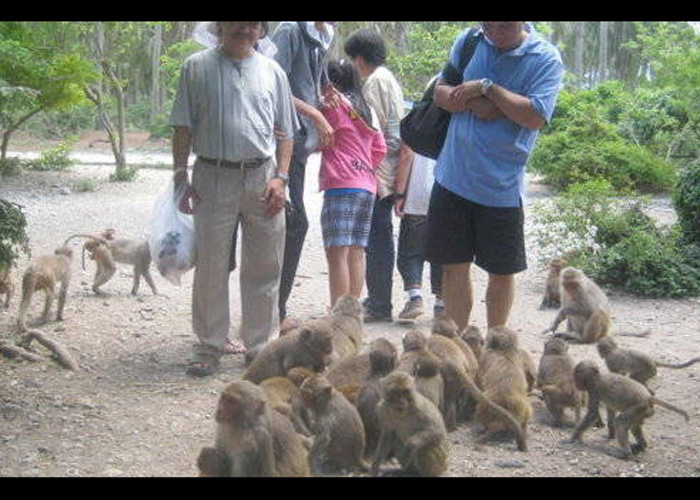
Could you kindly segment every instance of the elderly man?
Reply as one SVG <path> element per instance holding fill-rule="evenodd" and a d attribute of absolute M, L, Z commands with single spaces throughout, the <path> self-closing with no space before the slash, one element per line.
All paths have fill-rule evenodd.
<path fill-rule="evenodd" d="M 284 213 L 285 189 L 295 126 L 291 92 L 286 75 L 275 61 L 256 52 L 253 47 L 266 33 L 268 24 L 261 22 L 215 22 L 210 26 L 220 42 L 218 46 L 196 53 L 185 60 L 170 122 L 176 127 L 173 139 L 174 179 L 176 187 L 187 182 L 188 156 L 191 148 L 197 157 L 193 167 L 191 186 L 187 185 L 188 193 L 180 208 L 184 212 L 193 213 L 196 238 L 196 261 L 192 301 L 193 329 L 198 339 L 187 372 L 193 376 L 207 376 L 216 372 L 227 341 L 230 326 L 228 269 L 232 237 L 239 223 L 242 230 L 242 253 L 240 266 L 241 320 L 240 336 L 248 352 L 258 352 L 279 324 L 277 303 L 284 248 L 285 224 Z"/>
<path fill-rule="evenodd" d="M 430 262 L 443 265 L 443 289 L 446 312 L 462 329 L 468 325 L 473 301 L 470 266 L 473 261 L 488 273 L 486 304 L 488 326 L 506 325 L 514 298 L 514 275 L 526 268 L 523 227 L 524 219 L 522 204 L 525 165 L 534 147 L 539 129 L 551 118 L 563 75 L 563 64 L 558 50 L 538 35 L 530 25 L 522 22 L 482 22 L 480 31 L 476 36 L 483 37 L 463 74 L 461 84 L 451 88 L 442 78 L 436 87 L 435 100 L 437 105 L 453 113 L 444 146 L 437 160 L 434 185 L 429 206 L 425 254 Z M 456 68 L 467 35 L 465 31 L 457 39 L 450 53 L 450 64 L 441 77 L 446 79 L 446 71 Z"/>

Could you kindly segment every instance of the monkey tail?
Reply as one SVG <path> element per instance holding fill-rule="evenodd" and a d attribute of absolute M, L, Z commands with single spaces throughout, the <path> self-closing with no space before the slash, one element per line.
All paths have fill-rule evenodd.
<path fill-rule="evenodd" d="M 495 413 L 501 416 L 513 433 L 516 439 L 517 446 L 519 451 L 527 451 L 527 445 L 525 433 L 522 427 L 515 417 L 507 410 L 486 397 L 480 389 L 465 375 L 463 378 L 468 391 L 477 401 L 485 405 Z"/>
<path fill-rule="evenodd" d="M 655 361 L 656 365 L 658 366 L 675 369 L 679 369 L 687 367 L 692 365 L 700 361 L 700 357 L 695 357 L 683 363 L 676 364 L 670 363 L 666 363 Z"/>
<path fill-rule="evenodd" d="M 652 401 L 660 406 L 675 412 L 683 416 L 687 423 L 690 419 L 688 413 L 683 410 L 676 407 L 666 402 L 655 397 L 652 397 Z"/>
<path fill-rule="evenodd" d="M 648 337 L 651 333 L 651 329 L 648 329 L 642 332 L 616 332 L 615 335 L 642 338 Z"/>
<path fill-rule="evenodd" d="M 84 238 L 96 240 L 102 243 L 106 243 L 106 240 L 100 236 L 84 234 L 73 234 L 66 239 L 63 245 L 63 246 L 67 246 L 70 240 L 74 239 L 75 238 Z"/>
<path fill-rule="evenodd" d="M 26 320 L 26 314 L 31 298 L 33 295 L 35 290 L 37 278 L 35 272 L 25 272 L 22 282 L 22 295 L 19 309 L 18 320 L 18 326 L 21 333 L 27 331 Z"/>

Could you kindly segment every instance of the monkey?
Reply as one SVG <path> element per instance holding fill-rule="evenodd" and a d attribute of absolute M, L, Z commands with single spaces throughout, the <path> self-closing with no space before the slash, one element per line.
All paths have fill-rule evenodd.
<path fill-rule="evenodd" d="M 560 282 L 560 276 L 561 270 L 567 266 L 567 261 L 561 258 L 555 258 L 550 261 L 546 282 L 544 295 L 540 304 L 539 309 L 542 310 L 549 308 L 559 308 L 561 305 Z"/>
<path fill-rule="evenodd" d="M 255 383 L 259 383 L 268 378 L 275 376 L 284 376 L 291 369 L 299 366 L 308 368 L 315 372 L 322 372 L 328 364 L 333 349 L 331 335 L 325 324 L 320 325 L 313 320 L 306 323 L 296 330 L 282 337 L 277 338 L 271 341 L 263 347 L 244 373 L 243 379 Z"/>
<path fill-rule="evenodd" d="M 503 408 L 517 420 L 524 436 L 526 432 L 527 424 L 532 417 L 533 411 L 527 396 L 527 381 L 521 357 L 517 333 L 505 327 L 493 327 L 488 330 L 485 348 L 480 361 L 479 370 L 479 379 L 484 397 Z M 508 429 L 507 422 L 495 415 L 492 408 L 478 401 L 474 419 L 481 424 L 484 430 L 484 439 L 488 439 L 493 434 Z"/>
<path fill-rule="evenodd" d="M 569 346 L 563 339 L 553 338 L 544 343 L 544 352 L 540 360 L 537 375 L 537 386 L 542 393 L 547 408 L 554 418 L 553 427 L 560 427 L 563 422 L 564 408 L 574 408 L 576 422 L 580 421 L 581 409 L 585 404 L 585 394 L 576 388 L 573 377 L 574 371 L 574 362 L 568 352 Z"/>
<path fill-rule="evenodd" d="M 431 333 L 434 335 L 441 335 L 450 339 L 454 342 L 463 353 L 470 368 L 467 372 L 475 374 L 478 370 L 478 358 L 476 357 L 468 343 L 459 336 L 459 328 L 454 320 L 450 318 L 440 317 L 442 318 L 435 318 Z"/>
<path fill-rule="evenodd" d="M 330 364 L 325 375 L 334 387 L 340 391 L 355 405 L 358 393 L 365 380 L 371 375 L 371 366 L 369 352 L 364 352 L 338 360 Z"/>
<path fill-rule="evenodd" d="M 349 295 L 345 295 L 338 298 L 331 310 L 330 316 L 333 326 L 334 332 L 341 332 L 353 342 L 355 349 L 353 354 L 359 351 L 361 347 L 363 339 L 363 308 L 357 298 Z"/>
<path fill-rule="evenodd" d="M 383 338 L 378 338 L 371 343 L 369 351 L 370 374 L 365 380 L 357 395 L 355 403 L 364 426 L 365 432 L 365 457 L 373 456 L 378 442 L 380 431 L 377 410 L 378 403 L 381 399 L 381 393 L 380 386 L 382 378 L 390 373 L 397 367 L 398 361 L 397 349 L 391 342 Z"/>
<path fill-rule="evenodd" d="M 464 329 L 460 336 L 462 340 L 466 342 L 472 350 L 477 360 L 480 359 L 484 344 L 484 339 L 482 334 L 480 330 L 477 326 L 471 325 Z"/>
<path fill-rule="evenodd" d="M 308 419 L 305 420 L 306 415 L 303 406 L 300 389 L 295 380 L 290 379 L 289 374 L 285 377 L 277 376 L 268 378 L 264 380 L 259 384 L 265 392 L 269 406 L 275 410 L 289 418 L 298 433 L 305 436 L 312 436 L 308 426 Z"/>
<path fill-rule="evenodd" d="M 159 294 L 150 272 L 152 258 L 148 241 L 144 239 L 114 239 L 115 229 L 107 229 L 98 236 L 94 235 L 78 234 L 71 235 L 64 241 L 65 246 L 72 238 L 81 237 L 89 239 L 83 246 L 83 251 L 88 250 L 92 259 L 96 261 L 97 268 L 92 288 L 96 293 L 98 288 L 112 277 L 116 269 L 115 263 L 132 264 L 134 277 L 131 295 L 137 295 L 140 284 L 140 279 L 142 275 L 150 287 L 154 295 Z"/>
<path fill-rule="evenodd" d="M 24 272 L 22 284 L 22 293 L 18 316 L 18 326 L 21 332 L 27 331 L 26 318 L 26 313 L 34 293 L 39 290 L 43 290 L 45 294 L 45 304 L 41 319 L 42 323 L 48 321 L 55 291 L 55 286 L 60 283 L 56 320 L 59 321 L 63 320 L 63 311 L 71 278 L 71 265 L 73 253 L 71 248 L 63 246 L 56 249 L 53 255 L 41 256 L 32 261 Z"/>
<path fill-rule="evenodd" d="M 684 368 L 700 361 L 700 357 L 696 357 L 689 360 L 684 363 L 675 364 L 656 361 L 646 354 L 637 350 L 620 348 L 612 337 L 604 337 L 598 341 L 597 346 L 598 353 L 604 360 L 607 367 L 611 372 L 629 376 L 649 389 L 652 394 L 655 394 L 648 386 L 647 382 L 657 374 L 657 366 L 676 369 Z"/>
<path fill-rule="evenodd" d="M 297 366 L 292 368 L 287 372 L 286 377 L 294 383 L 298 388 L 308 378 L 314 374 L 315 372 L 308 368 L 301 366 Z"/>
<path fill-rule="evenodd" d="M 403 340 L 404 351 L 399 361 L 398 369 L 406 372 L 413 376 L 417 390 L 436 405 L 440 411 L 444 413 L 444 384 L 440 370 L 442 361 L 433 353 L 427 349 L 427 340 L 419 330 L 412 330 L 405 334 Z"/>
<path fill-rule="evenodd" d="M 565 267 L 560 274 L 561 307 L 554 321 L 546 332 L 550 331 L 558 337 L 574 343 L 592 343 L 607 335 L 610 328 L 610 308 L 608 300 L 604 292 L 579 269 L 572 267 Z M 567 333 L 556 333 L 557 328 L 563 320 L 567 318 Z"/>
<path fill-rule="evenodd" d="M 369 465 L 364 461 L 365 433 L 362 420 L 357 410 L 340 392 L 336 390 L 324 376 L 316 374 L 304 381 L 300 389 L 304 406 L 312 411 L 314 440 L 309 453 L 309 465 L 311 473 L 315 476 L 353 471 L 359 469 L 363 471 L 369 471 Z"/>
<path fill-rule="evenodd" d="M 201 476 L 216 477 L 309 477 L 308 453 L 299 436 L 288 419 L 270 408 L 263 389 L 247 381 L 238 380 L 229 384 L 221 393 L 215 414 L 217 427 L 214 447 L 204 447 L 200 452 L 197 463 Z"/>
<path fill-rule="evenodd" d="M 595 362 L 588 360 L 577 363 L 574 372 L 574 381 L 577 389 L 586 391 L 588 395 L 587 413 L 574 430 L 570 442 L 581 442 L 583 434 L 595 420 L 600 419 L 599 408 L 600 402 L 606 406 L 607 412 L 608 439 L 616 438 L 620 449 L 617 453 L 609 453 L 618 458 L 626 459 L 645 450 L 647 446 L 642 427 L 645 419 L 654 415 L 654 403 L 680 414 L 689 422 L 689 417 L 686 412 L 651 395 L 644 385 L 630 378 L 614 373 L 602 374 Z M 629 437 L 630 430 L 635 438 L 636 443 L 630 446 Z"/>
<path fill-rule="evenodd" d="M 382 462 L 392 455 L 397 458 L 404 473 L 424 477 L 440 477 L 448 468 L 448 452 L 447 433 L 442 416 L 436 406 L 416 390 L 414 382 L 410 375 L 401 371 L 394 371 L 381 380 L 381 400 L 378 405 L 380 435 L 371 470 L 372 476 L 377 476 Z"/>
<path fill-rule="evenodd" d="M 14 292 L 14 286 L 12 280 L 12 276 L 11 269 L 8 267 L 5 269 L 0 270 L 0 295 L 5 294 L 4 308 L 9 309 L 11 298 Z"/>
<path fill-rule="evenodd" d="M 532 356 L 528 351 L 521 347 L 518 349 L 519 355 L 526 378 L 527 384 L 527 390 L 528 394 L 532 392 L 536 384 L 537 376 L 537 369 L 536 365 Z"/>

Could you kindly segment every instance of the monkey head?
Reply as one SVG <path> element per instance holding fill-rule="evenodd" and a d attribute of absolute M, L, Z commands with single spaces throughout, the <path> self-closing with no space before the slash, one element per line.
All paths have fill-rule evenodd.
<path fill-rule="evenodd" d="M 577 364 L 574 371 L 574 380 L 576 388 L 581 391 L 585 390 L 593 385 L 600 376 L 600 371 L 597 365 L 593 361 L 585 360 Z"/>
<path fill-rule="evenodd" d="M 569 349 L 568 343 L 562 339 L 558 338 L 552 338 L 545 342 L 544 349 L 544 354 L 558 355 L 562 355 L 567 353 Z"/>
<path fill-rule="evenodd" d="M 486 347 L 493 350 L 506 351 L 511 351 L 519 349 L 519 343 L 517 333 L 503 326 L 489 328 L 485 343 Z"/>
<path fill-rule="evenodd" d="M 415 390 L 415 385 L 412 377 L 405 372 L 395 371 L 384 377 L 381 381 L 381 389 L 383 402 L 394 410 L 400 412 L 404 412 L 410 410 L 415 404 L 414 398 Z"/>
<path fill-rule="evenodd" d="M 332 342 L 332 327 L 330 321 L 324 318 L 319 318 L 307 322 L 300 327 L 298 339 L 303 345 L 316 356 L 319 362 L 313 369 L 317 371 L 323 371 L 330 362 L 333 349 Z"/>
<path fill-rule="evenodd" d="M 471 347 L 482 347 L 484 344 L 484 339 L 479 328 L 473 325 L 470 325 L 465 329 L 461 335 L 462 340 L 464 340 Z"/>
<path fill-rule="evenodd" d="M 301 394 L 304 405 L 309 408 L 322 408 L 331 400 L 333 387 L 326 377 L 319 375 L 313 375 L 305 380 L 300 387 Z"/>
<path fill-rule="evenodd" d="M 454 338 L 458 335 L 459 328 L 455 321 L 450 318 L 440 317 L 435 319 L 432 328 L 432 334 L 441 335 L 450 338 Z"/>
<path fill-rule="evenodd" d="M 435 377 L 440 373 L 441 367 L 441 359 L 429 351 L 424 351 L 415 362 L 413 375 L 417 377 Z"/>
<path fill-rule="evenodd" d="M 404 335 L 402 342 L 404 351 L 409 352 L 418 350 L 425 349 L 427 344 L 427 340 L 425 336 L 421 331 L 417 330 L 411 330 Z"/>
<path fill-rule="evenodd" d="M 337 300 L 330 313 L 335 316 L 349 316 L 362 321 L 363 315 L 363 308 L 358 299 L 350 295 L 344 295 L 337 299 Z"/>
<path fill-rule="evenodd" d="M 378 338 L 370 344 L 369 355 L 371 373 L 375 374 L 379 373 L 384 374 L 391 372 L 396 366 L 398 362 L 398 356 L 396 348 L 391 342 L 383 338 Z"/>
<path fill-rule="evenodd" d="M 600 356 L 604 358 L 618 348 L 617 344 L 613 338 L 609 336 L 606 336 L 597 341 L 597 349 Z"/>
<path fill-rule="evenodd" d="M 73 255 L 73 251 L 70 247 L 66 246 L 63 246 L 58 248 L 54 251 L 55 255 L 62 255 L 66 256 L 69 260 L 72 260 Z"/>
<path fill-rule="evenodd" d="M 567 266 L 567 262 L 565 259 L 559 258 L 555 258 L 551 260 L 549 265 L 551 269 L 556 271 L 558 272 L 560 271 Z"/>
<path fill-rule="evenodd" d="M 221 393 L 215 415 L 215 421 L 220 424 L 233 423 L 239 428 L 255 424 L 265 412 L 266 400 L 265 394 L 262 388 L 250 382 L 242 380 L 238 380 L 228 385 Z"/>
<path fill-rule="evenodd" d="M 116 234 L 116 230 L 112 228 L 109 228 L 104 230 L 101 234 L 102 237 L 107 240 L 114 240 L 115 234 Z"/>
<path fill-rule="evenodd" d="M 566 267 L 561 271 L 560 278 L 560 286 L 568 292 L 568 293 L 573 294 L 577 293 L 578 289 L 579 289 L 582 282 L 583 275 L 582 271 L 576 268 L 572 267 Z"/>

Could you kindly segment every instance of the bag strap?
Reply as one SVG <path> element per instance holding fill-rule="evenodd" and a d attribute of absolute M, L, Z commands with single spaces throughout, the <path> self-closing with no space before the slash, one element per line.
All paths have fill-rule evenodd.
<path fill-rule="evenodd" d="M 470 61 L 475 51 L 478 44 L 484 36 L 482 32 L 477 33 L 478 28 L 471 28 L 468 32 L 464 42 L 460 56 L 458 71 L 461 79 L 463 73 Z"/>

